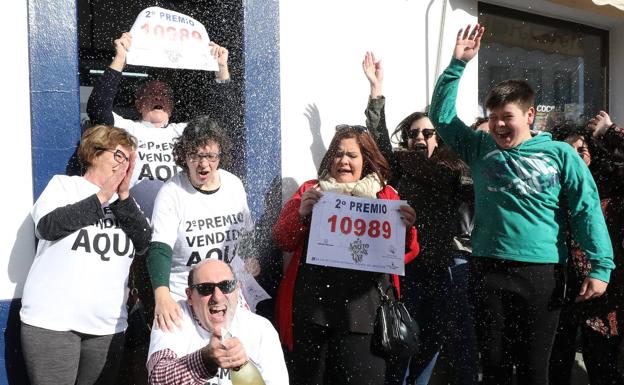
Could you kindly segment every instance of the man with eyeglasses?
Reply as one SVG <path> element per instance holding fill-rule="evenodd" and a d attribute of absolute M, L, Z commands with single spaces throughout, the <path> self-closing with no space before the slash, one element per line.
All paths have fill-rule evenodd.
<path fill-rule="evenodd" d="M 288 384 L 288 375 L 279 339 L 276 331 L 269 321 L 238 305 L 238 283 L 230 266 L 222 261 L 214 259 L 207 259 L 194 266 L 188 276 L 187 300 L 178 301 L 183 310 L 182 327 L 170 333 L 154 327 L 152 331 L 147 364 L 150 384 L 199 384 L 204 385 L 231 384 L 230 377 L 232 370 L 236 370 L 248 361 L 252 361 L 258 368 L 267 385 Z"/>

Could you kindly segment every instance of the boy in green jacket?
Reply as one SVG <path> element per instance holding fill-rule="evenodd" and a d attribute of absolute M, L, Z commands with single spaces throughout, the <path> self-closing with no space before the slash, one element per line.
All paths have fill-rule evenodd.
<path fill-rule="evenodd" d="M 489 113 L 489 133 L 473 131 L 457 117 L 455 105 L 460 78 L 466 65 L 478 52 L 484 28 L 478 25 L 459 30 L 452 61 L 438 79 L 431 102 L 430 117 L 438 133 L 471 168 L 475 187 L 475 226 L 472 237 L 474 259 L 470 261 L 471 295 L 476 317 L 483 368 L 484 384 L 510 384 L 510 363 L 516 363 L 519 384 L 547 384 L 549 358 L 560 312 L 555 300 L 564 293 L 563 266 L 567 257 L 566 233 L 568 220 L 571 237 L 577 240 L 590 259 L 593 269 L 583 284 L 576 301 L 583 301 L 603 295 L 614 265 L 611 244 L 600 205 L 597 189 L 589 170 L 571 146 L 553 140 L 549 133 L 532 136 L 530 131 L 535 115 L 533 90 L 525 81 L 507 80 L 494 87 L 484 101 Z M 513 362 L 508 361 L 513 347 Z"/>

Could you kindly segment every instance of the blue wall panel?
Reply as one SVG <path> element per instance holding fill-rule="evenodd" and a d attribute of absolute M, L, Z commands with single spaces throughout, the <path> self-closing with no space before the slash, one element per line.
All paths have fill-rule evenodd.
<path fill-rule="evenodd" d="M 74 151 L 80 135 L 77 25 L 76 0 L 30 0 L 28 8 L 29 14 L 29 35 L 31 115 L 33 171 L 33 185 L 35 200 L 53 175 L 65 173 L 67 163 Z"/>
<path fill-rule="evenodd" d="M 255 219 L 268 216 L 272 217 L 281 206 L 281 148 L 280 109 L 279 28 L 279 0 L 244 0 L 245 105 L 245 125 L 246 185 L 249 197 L 249 205 Z"/>
<path fill-rule="evenodd" d="M 65 173 L 67 163 L 75 150 L 80 135 L 78 59 L 76 0 L 30 0 L 28 4 L 30 80 L 33 190 L 36 200 L 53 175 Z M 0 361 L 0 385 L 17 384 L 28 384 L 22 357 L 19 334 L 19 311 L 21 304 L 20 299 L 0 301 L 0 346 L 4 353 Z"/>

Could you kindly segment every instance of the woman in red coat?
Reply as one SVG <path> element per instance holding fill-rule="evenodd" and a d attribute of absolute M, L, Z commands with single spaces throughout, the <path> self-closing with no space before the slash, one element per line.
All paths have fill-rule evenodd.
<path fill-rule="evenodd" d="M 371 341 L 376 311 L 380 301 L 377 285 L 387 288 L 393 282 L 398 286 L 398 277 L 386 274 L 306 264 L 307 247 L 312 209 L 325 191 L 367 198 L 398 200 L 398 195 L 394 189 L 385 183 L 389 176 L 389 166 L 364 126 L 338 126 L 337 131 L 319 167 L 318 180 L 306 181 L 285 205 L 273 230 L 275 240 L 282 250 L 294 253 L 278 292 L 277 303 L 277 323 L 282 341 L 292 353 L 291 377 L 296 384 L 384 384 L 386 363 L 384 359 L 371 353 Z M 407 227 L 406 238 L 405 263 L 410 262 L 420 251 L 414 226 L 415 212 L 409 205 L 402 205 L 399 213 Z"/>

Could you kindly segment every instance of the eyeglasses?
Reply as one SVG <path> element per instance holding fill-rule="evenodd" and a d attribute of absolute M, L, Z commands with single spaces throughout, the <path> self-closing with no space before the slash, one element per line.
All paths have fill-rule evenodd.
<path fill-rule="evenodd" d="M 233 292 L 237 286 L 237 281 L 234 279 L 230 280 L 226 280 L 216 283 L 207 282 L 195 284 L 188 287 L 191 289 L 197 289 L 197 292 L 202 296 L 208 296 L 213 294 L 216 286 L 224 294 L 228 294 Z"/>
<path fill-rule="evenodd" d="M 116 150 L 108 149 L 101 147 L 94 148 L 98 151 L 104 151 L 113 153 L 114 159 L 117 163 L 121 164 L 125 162 L 129 161 L 129 157 L 125 155 L 126 154 L 122 151 L 118 149 Z"/>
<path fill-rule="evenodd" d="M 430 138 L 436 134 L 435 129 L 431 129 L 427 128 L 421 129 L 417 128 L 415 129 L 411 129 L 407 132 L 407 136 L 409 139 L 413 139 L 417 138 L 420 133 L 422 132 L 422 134 L 425 139 L 429 139 Z"/>
<path fill-rule="evenodd" d="M 363 133 L 368 131 L 367 127 L 360 125 L 353 125 L 341 124 L 336 126 L 336 132 L 343 130 L 352 129 L 360 133 Z"/>
<path fill-rule="evenodd" d="M 203 154 L 195 153 L 188 155 L 189 162 L 190 161 L 194 163 L 199 163 L 202 159 L 206 159 L 210 162 L 215 162 L 220 159 L 221 155 L 220 153 L 208 152 L 210 153 Z"/>

